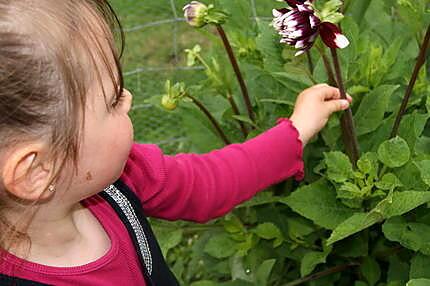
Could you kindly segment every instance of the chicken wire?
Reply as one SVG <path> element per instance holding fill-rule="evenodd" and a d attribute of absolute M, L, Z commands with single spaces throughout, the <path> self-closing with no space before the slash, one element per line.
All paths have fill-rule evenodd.
<path fill-rule="evenodd" d="M 183 131 L 180 127 L 180 119 L 178 115 L 164 111 L 155 103 L 149 103 L 145 100 L 156 94 L 162 94 L 165 80 L 169 79 L 173 81 L 189 78 L 193 79 L 197 76 L 196 70 L 202 70 L 202 66 L 191 67 L 185 66 L 185 60 L 181 60 L 185 48 L 192 47 L 195 43 L 188 41 L 184 35 L 192 30 L 185 22 L 184 16 L 180 12 L 185 0 L 163 0 L 165 5 L 157 1 L 163 8 L 162 14 L 166 15 L 166 9 L 170 10 L 168 19 L 163 19 L 161 15 L 156 15 L 159 11 L 150 10 L 154 20 L 131 26 L 124 25 L 123 29 L 126 37 L 126 42 L 124 76 L 127 88 L 131 90 L 134 95 L 134 105 L 131 112 L 131 117 L 134 124 L 136 141 L 143 143 L 150 143 L 159 145 L 166 153 L 173 153 L 187 151 L 188 143 Z M 139 45 L 154 45 L 155 52 L 169 45 L 169 56 L 161 60 L 157 55 L 140 55 L 139 50 Z M 121 5 L 131 5 L 130 10 L 139 10 L 147 5 L 148 1 L 122 0 Z M 170 35 L 160 43 L 160 38 L 152 39 L 148 33 L 154 33 L 158 34 L 163 32 Z M 255 0 L 249 0 L 253 19 L 258 18 Z M 130 13 L 136 13 L 131 11 L 125 17 L 130 17 Z M 134 55 L 127 58 L 128 53 Z"/>

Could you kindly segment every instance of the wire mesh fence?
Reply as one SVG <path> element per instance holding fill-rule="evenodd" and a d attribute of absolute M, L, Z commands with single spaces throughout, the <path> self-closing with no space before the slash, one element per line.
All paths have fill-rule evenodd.
<path fill-rule="evenodd" d="M 187 25 L 182 13 L 182 8 L 189 0 L 112 0 L 113 4 L 119 15 L 123 24 L 126 37 L 126 46 L 124 58 L 124 74 L 127 88 L 131 90 L 134 95 L 134 105 L 131 115 L 135 128 L 135 137 L 137 141 L 145 143 L 153 143 L 158 145 L 168 153 L 187 151 L 187 141 L 180 127 L 180 118 L 174 113 L 168 113 L 164 111 L 155 103 L 147 103 L 147 99 L 154 95 L 162 94 L 165 80 L 195 82 L 201 78 L 199 71 L 204 68 L 200 66 L 187 67 L 183 50 L 203 42 L 201 35 Z M 260 2 L 269 3 L 274 0 L 260 0 L 257 5 L 255 0 L 249 0 L 251 13 L 250 17 L 257 19 Z"/>

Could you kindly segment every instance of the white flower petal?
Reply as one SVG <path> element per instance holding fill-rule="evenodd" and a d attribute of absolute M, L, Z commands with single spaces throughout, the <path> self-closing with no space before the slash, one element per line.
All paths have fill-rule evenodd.
<path fill-rule="evenodd" d="M 294 32 L 290 34 L 290 37 L 293 38 L 298 38 L 302 36 L 303 36 L 303 31 L 301 30 L 295 30 Z"/>
<path fill-rule="evenodd" d="M 306 50 L 300 50 L 294 54 L 296 55 L 294 56 L 298 56 L 306 52 L 304 51 Z"/>
<path fill-rule="evenodd" d="M 279 17 L 283 15 L 284 14 L 280 12 L 276 9 L 274 9 L 273 8 L 272 13 L 274 17 Z"/>
<path fill-rule="evenodd" d="M 342 49 L 348 46 L 350 42 L 349 41 L 344 35 L 337 33 L 334 35 L 336 36 L 334 41 L 337 47 L 341 49 Z"/>
<path fill-rule="evenodd" d="M 300 49 L 304 47 L 305 47 L 305 45 L 306 41 L 302 40 L 303 41 L 297 41 L 295 45 L 296 50 L 297 49 Z"/>

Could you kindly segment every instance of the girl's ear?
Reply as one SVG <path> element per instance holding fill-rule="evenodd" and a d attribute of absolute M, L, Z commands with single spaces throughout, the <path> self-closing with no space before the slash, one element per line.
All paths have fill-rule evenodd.
<path fill-rule="evenodd" d="M 45 152 L 42 144 L 36 144 L 23 147 L 22 148 L 18 147 L 15 149 L 5 158 L 4 167 L 1 174 L 4 186 L 6 191 L 18 198 L 28 201 L 34 201 L 46 199 L 52 196 L 53 192 L 47 191 L 53 172 L 53 165 L 51 160 L 45 162 L 46 156 L 43 155 Z"/>

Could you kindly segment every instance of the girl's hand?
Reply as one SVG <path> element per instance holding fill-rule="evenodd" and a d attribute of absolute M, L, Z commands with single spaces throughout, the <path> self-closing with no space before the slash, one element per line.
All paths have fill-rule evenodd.
<path fill-rule="evenodd" d="M 296 101 L 294 111 L 290 119 L 299 132 L 299 137 L 303 144 L 304 147 L 311 138 L 319 132 L 326 124 L 331 114 L 338 111 L 345 110 L 348 108 L 352 100 L 352 99 L 349 95 L 347 100 L 340 99 L 340 91 L 336 88 L 332 87 L 326 84 L 319 84 L 303 91 L 298 97 Z"/>

